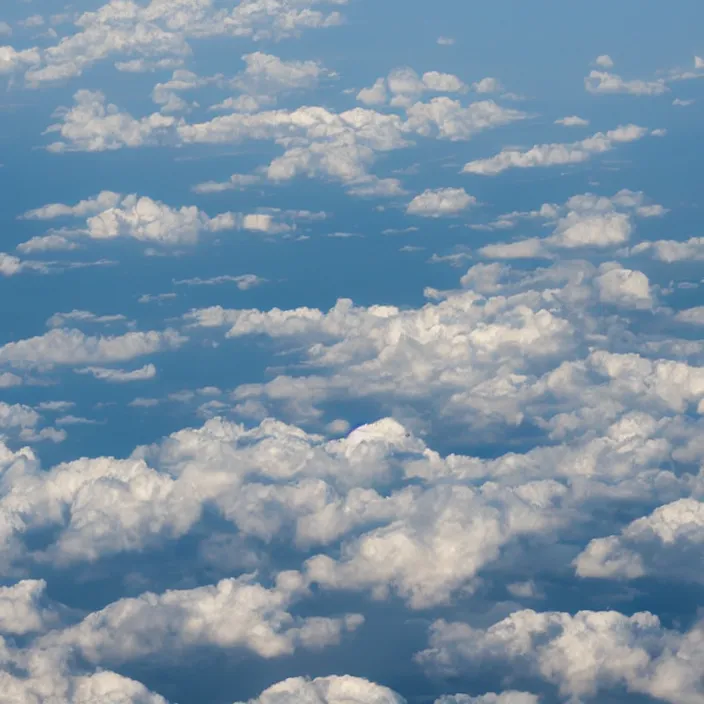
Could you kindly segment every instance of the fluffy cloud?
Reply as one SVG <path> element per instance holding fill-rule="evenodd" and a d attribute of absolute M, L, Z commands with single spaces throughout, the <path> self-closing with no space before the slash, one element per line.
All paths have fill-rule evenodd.
<path fill-rule="evenodd" d="M 87 217 L 83 228 L 74 230 L 74 236 L 86 236 L 96 240 L 114 239 L 120 237 L 128 237 L 146 243 L 169 247 L 195 244 L 202 232 L 219 232 L 225 230 L 247 230 L 272 234 L 289 231 L 296 226 L 279 221 L 283 218 L 294 219 L 298 216 L 295 211 L 244 214 L 227 212 L 211 217 L 193 205 L 175 208 L 145 196 L 133 194 L 125 196 L 104 192 L 95 198 L 84 201 L 75 206 L 51 204 L 25 214 L 24 218 L 47 219 L 62 217 Z"/>
<path fill-rule="evenodd" d="M 229 0 L 224 7 L 215 7 L 207 0 L 176 0 L 172 2 L 153 0 L 144 5 L 125 4 L 117 0 L 111 0 L 94 11 L 84 12 L 75 20 L 76 32 L 65 37 L 43 51 L 34 50 L 25 79 L 33 85 L 79 76 L 95 63 L 114 57 L 136 57 L 132 60 L 119 62 L 129 70 L 142 69 L 141 63 L 158 65 L 163 61 L 172 62 L 190 54 L 189 39 L 218 36 L 249 37 L 254 40 L 276 39 L 297 34 L 306 29 L 330 27 L 339 24 L 342 19 L 338 11 L 326 11 L 325 6 L 346 4 L 346 0 L 246 0 L 236 3 Z"/>
<path fill-rule="evenodd" d="M 465 140 L 484 130 L 527 118 L 526 113 L 503 107 L 490 100 L 478 101 L 465 107 L 458 101 L 443 96 L 427 102 L 408 103 L 406 120 L 396 114 L 387 114 L 360 108 L 337 113 L 321 107 L 301 107 L 295 110 L 266 110 L 259 112 L 239 111 L 193 125 L 159 113 L 137 119 L 111 105 L 106 106 L 103 94 L 80 90 L 76 95 L 76 105 L 59 113 L 60 121 L 48 129 L 49 133 L 58 132 L 63 139 L 49 146 L 52 151 L 98 151 L 155 144 L 200 144 L 237 143 L 247 140 L 271 140 L 285 148 L 283 154 L 273 160 L 263 171 L 271 181 L 286 181 L 300 175 L 329 177 L 347 184 L 353 194 L 397 195 L 402 191 L 396 179 L 378 179 L 368 173 L 378 153 L 404 148 L 410 144 L 409 137 L 415 134 L 453 140 Z M 433 75 L 427 80 L 434 85 L 449 81 L 443 74 Z M 211 189 L 222 190 L 217 183 Z"/>
<path fill-rule="evenodd" d="M 632 693 L 645 694 L 671 703 L 698 702 L 704 693 L 699 672 L 704 661 L 701 650 L 702 626 L 698 623 L 686 634 L 669 631 L 662 626 L 657 617 L 648 612 L 636 613 L 630 617 L 613 611 L 599 612 L 581 611 L 574 615 L 558 612 L 538 613 L 527 610 L 516 612 L 485 630 L 473 628 L 463 623 L 435 622 L 431 632 L 431 647 L 419 655 L 419 660 L 427 666 L 451 673 L 472 668 L 496 666 L 503 668 L 510 667 L 515 676 L 525 674 L 540 678 L 557 686 L 562 697 L 571 697 L 576 700 L 623 688 Z"/>
<path fill-rule="evenodd" d="M 596 94 L 614 94 L 621 93 L 633 95 L 661 95 L 669 90 L 665 79 L 658 79 L 653 81 L 633 80 L 624 80 L 621 76 L 604 71 L 598 71 L 594 70 L 585 79 L 585 87 L 588 92 Z"/>
<path fill-rule="evenodd" d="M 123 147 L 137 147 L 159 143 L 172 137 L 177 121 L 173 116 L 167 116 L 157 113 L 141 119 L 136 119 L 111 104 L 106 104 L 105 96 L 101 92 L 82 89 L 75 94 L 75 106 L 60 113 L 61 121 L 52 125 L 46 130 L 47 134 L 58 133 L 63 141 L 54 142 L 47 147 L 51 152 L 76 151 L 102 151 L 119 149 Z"/>
<path fill-rule="evenodd" d="M 688 497 L 660 507 L 648 516 L 638 519 L 623 529 L 619 535 L 593 539 L 575 561 L 576 572 L 580 577 L 623 579 L 632 579 L 648 575 L 656 576 L 661 579 L 691 582 L 702 582 L 702 575 L 698 568 L 704 555 L 704 503 Z"/>
<path fill-rule="evenodd" d="M 510 213 L 503 216 L 487 227 L 500 230 L 513 228 L 520 220 L 543 220 L 554 227 L 553 234 L 544 238 L 531 238 L 510 243 L 499 243 L 487 245 L 479 250 L 486 257 L 502 259 L 549 257 L 560 251 L 584 248 L 608 248 L 626 244 L 634 231 L 633 219 L 637 217 L 642 218 L 659 217 L 668 212 L 661 206 L 649 203 L 642 192 L 623 190 L 611 197 L 601 196 L 590 193 L 572 197 L 563 205 L 543 204 L 539 210 L 523 213 Z M 617 275 L 611 274 L 612 279 Z"/>
<path fill-rule="evenodd" d="M 604 133 L 600 132 L 578 142 L 563 144 L 559 143 L 537 145 L 526 151 L 514 149 L 505 149 L 495 156 L 487 159 L 480 159 L 465 164 L 462 172 L 482 175 L 496 175 L 512 168 L 531 168 L 580 163 L 588 160 L 594 155 L 611 151 L 618 144 L 637 141 L 652 133 L 648 129 L 634 125 L 626 125 Z"/>
<path fill-rule="evenodd" d="M 385 104 L 389 99 L 392 106 L 408 107 L 425 92 L 458 93 L 465 92 L 469 89 L 464 82 L 455 75 L 434 71 L 426 72 L 421 76 L 409 67 L 393 69 L 386 78 L 379 78 L 371 88 L 365 88 L 358 93 L 357 99 L 367 105 L 378 105 Z"/>
<path fill-rule="evenodd" d="M 570 127 L 585 127 L 589 125 L 589 121 L 585 119 L 578 116 L 572 115 L 574 116 L 567 116 L 567 117 L 555 120 L 555 124 L 559 124 L 563 126 Z"/>
<path fill-rule="evenodd" d="M 293 678 L 274 685 L 263 692 L 260 696 L 245 704 L 295 704 L 301 702 L 311 702 L 311 704 L 345 704 L 349 702 L 358 702 L 365 704 L 405 704 L 405 700 L 391 690 L 360 678 L 345 676 L 334 676 L 310 680 L 302 678 Z"/>
<path fill-rule="evenodd" d="M 50 367 L 54 365 L 74 365 L 119 362 L 169 349 L 175 349 L 183 344 L 187 339 L 174 330 L 139 332 L 131 332 L 117 336 L 94 337 L 86 335 L 79 330 L 59 328 L 42 335 L 8 343 L 0 348 L 0 363 L 21 367 Z"/>
<path fill-rule="evenodd" d="M 704 260 L 704 237 L 694 237 L 684 241 L 672 240 L 668 240 L 648 241 L 639 243 L 630 250 L 631 254 L 636 255 L 645 253 L 650 254 L 653 258 L 666 263 L 672 263 L 682 261 L 699 261 Z"/>
<path fill-rule="evenodd" d="M 436 134 L 441 138 L 455 141 L 469 139 L 474 135 L 485 130 L 525 119 L 528 115 L 521 111 L 500 106 L 492 100 L 485 100 L 472 103 L 464 108 L 459 101 L 444 97 L 433 98 L 429 103 L 415 103 L 408 108 L 408 127 L 424 136 Z"/>
<path fill-rule="evenodd" d="M 478 202 L 462 188 L 444 188 L 435 190 L 429 189 L 414 198 L 409 204 L 406 212 L 411 215 L 418 215 L 424 217 L 438 217 L 457 214 Z"/>
<path fill-rule="evenodd" d="M 653 304 L 653 298 L 648 278 L 643 272 L 624 269 L 619 263 L 610 263 L 600 266 L 600 274 L 595 280 L 601 301 L 623 307 L 644 308 L 651 308 Z"/>

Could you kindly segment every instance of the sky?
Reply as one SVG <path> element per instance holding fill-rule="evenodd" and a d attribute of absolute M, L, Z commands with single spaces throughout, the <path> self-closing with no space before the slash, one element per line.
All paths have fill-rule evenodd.
<path fill-rule="evenodd" d="M 0 645 L 0 704 L 704 704 L 704 580 L 704 235 L 701 224 L 704 5 L 693 0 L 570 3 L 383 0 L 17 0 L 0 12 Z"/>

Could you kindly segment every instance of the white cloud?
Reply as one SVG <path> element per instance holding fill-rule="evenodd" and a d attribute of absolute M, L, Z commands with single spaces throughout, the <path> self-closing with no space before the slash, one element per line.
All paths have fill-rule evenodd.
<path fill-rule="evenodd" d="M 614 62 L 609 55 L 604 54 L 597 57 L 594 63 L 600 67 L 608 69 L 614 67 Z"/>
<path fill-rule="evenodd" d="M 644 273 L 623 268 L 619 263 L 612 263 L 600 265 L 600 273 L 595 282 L 601 301 L 628 308 L 653 308 L 653 296 L 648 278 Z"/>
<path fill-rule="evenodd" d="M 50 608 L 45 597 L 46 582 L 42 580 L 24 580 L 14 585 L 0 588 L 0 634 L 20 636 L 43 631 L 58 621 L 57 613 Z"/>
<path fill-rule="evenodd" d="M 41 262 L 27 260 L 23 260 L 15 256 L 0 252 L 0 275 L 7 277 L 13 276 L 21 273 L 25 271 L 37 271 L 45 274 L 48 270 L 48 266 Z"/>
<path fill-rule="evenodd" d="M 76 151 L 102 151 L 119 149 L 123 147 L 136 147 L 158 143 L 172 136 L 177 123 L 176 118 L 156 113 L 138 120 L 126 113 L 120 111 L 115 105 L 106 104 L 104 95 L 100 92 L 81 89 L 74 95 L 75 105 L 58 113 L 61 121 L 52 125 L 46 130 L 46 134 L 58 133 L 64 141 L 56 141 L 46 148 L 53 152 Z"/>
<path fill-rule="evenodd" d="M 98 240 L 128 237 L 147 243 L 169 246 L 192 245 L 197 242 L 201 233 L 243 229 L 271 233 L 284 232 L 294 229 L 296 225 L 280 222 L 281 218 L 296 219 L 297 214 L 292 211 L 248 214 L 226 212 L 212 218 L 194 206 L 175 208 L 145 196 L 133 194 L 125 196 L 111 193 L 106 198 L 104 193 L 94 199 L 82 202 L 75 206 L 53 204 L 28 213 L 25 217 L 46 219 L 65 216 L 82 217 L 87 216 L 84 228 L 73 230 L 75 236 L 85 236 Z"/>
<path fill-rule="evenodd" d="M 384 78 L 378 78 L 375 82 L 373 86 L 369 88 L 365 88 L 359 91 L 356 99 L 366 105 L 383 105 L 387 103 L 388 99 L 388 93 L 386 87 L 386 81 Z"/>
<path fill-rule="evenodd" d="M 696 325 L 704 325 L 704 306 L 700 306 L 680 311 L 676 314 L 676 318 L 678 321 Z"/>
<path fill-rule="evenodd" d="M 546 224 L 554 226 L 552 234 L 544 238 L 534 237 L 510 243 L 496 243 L 484 246 L 479 251 L 483 256 L 498 259 L 548 257 L 554 256 L 561 250 L 613 247 L 627 243 L 634 231 L 633 218 L 646 218 L 663 216 L 667 211 L 661 206 L 649 203 L 642 192 L 635 192 L 623 189 L 611 197 L 600 196 L 590 193 L 572 197 L 562 206 L 543 204 L 539 210 L 524 213 L 518 212 L 506 214 L 487 227 L 492 230 L 513 228 L 520 220 L 545 220 Z"/>
<path fill-rule="evenodd" d="M 236 276 L 230 275 L 225 275 L 217 276 L 205 279 L 199 277 L 188 279 L 174 281 L 174 285 L 201 286 L 210 286 L 233 283 L 241 290 L 247 290 L 265 283 L 266 279 L 253 274 L 245 274 Z"/>
<path fill-rule="evenodd" d="M 18 245 L 17 250 L 24 254 L 49 251 L 69 251 L 77 249 L 79 245 L 62 235 L 54 234 L 34 237 L 27 241 Z"/>
<path fill-rule="evenodd" d="M 54 365 L 75 365 L 95 363 L 106 363 L 126 361 L 141 356 L 179 347 L 187 340 L 174 330 L 140 332 L 130 332 L 120 336 L 98 337 L 87 336 L 79 330 L 63 329 L 55 329 L 43 335 L 8 343 L 0 348 L 0 363 L 6 363 L 15 366 L 42 367 L 50 367 Z"/>
<path fill-rule="evenodd" d="M 256 41 L 294 36 L 307 29 L 331 27 L 341 23 L 342 17 L 338 11 L 329 12 L 316 7 L 345 4 L 346 0 L 274 0 L 244 0 L 231 8 L 214 6 L 207 2 L 167 2 L 152 0 L 144 5 L 125 6 L 116 0 L 111 0 L 96 10 L 83 13 L 76 21 L 77 32 L 64 37 L 56 44 L 36 53 L 32 69 L 26 72 L 26 81 L 33 85 L 79 76 L 92 65 L 110 58 L 124 57 L 129 60 L 117 62 L 129 70 L 142 69 L 142 64 L 159 66 L 160 62 L 178 60 L 191 53 L 188 39 L 221 36 L 248 37 Z"/>
<path fill-rule="evenodd" d="M 653 574 L 661 579 L 689 582 L 702 582 L 702 576 L 698 566 L 704 558 L 704 503 L 693 499 L 682 499 L 658 508 L 650 515 L 636 520 L 624 528 L 620 535 L 593 539 L 575 561 L 576 572 L 580 577 L 619 579 L 633 579 Z"/>
<path fill-rule="evenodd" d="M 615 94 L 619 93 L 635 95 L 661 95 L 669 90 L 665 79 L 659 79 L 651 81 L 635 80 L 624 80 L 621 76 L 604 71 L 592 71 L 585 79 L 585 87 L 588 92 L 596 94 Z"/>
<path fill-rule="evenodd" d="M 485 630 L 473 628 L 463 623 L 436 622 L 431 631 L 431 647 L 419 655 L 419 660 L 431 668 L 453 673 L 495 664 L 502 668 L 510 667 L 513 674 L 533 675 L 557 686 L 561 697 L 579 700 L 622 688 L 631 693 L 645 694 L 675 704 L 698 701 L 702 695 L 700 672 L 704 661 L 701 651 L 702 624 L 695 624 L 687 634 L 665 630 L 655 615 L 647 612 L 634 613 L 631 617 L 612 611 L 582 611 L 573 615 L 557 612 L 538 613 L 526 610 L 516 612 Z"/>
<path fill-rule="evenodd" d="M 414 198 L 409 204 L 406 211 L 408 214 L 434 218 L 451 215 L 455 215 L 477 203 L 476 198 L 468 194 L 461 188 L 443 188 L 441 189 L 428 189 Z"/>
<path fill-rule="evenodd" d="M 355 701 L 361 704 L 405 704 L 405 700 L 389 689 L 360 678 L 348 676 L 333 676 L 315 679 L 293 678 L 276 684 L 266 690 L 258 697 L 246 703 L 242 702 L 238 704 L 299 704 L 303 702 L 309 702 L 317 704 L 350 704 Z"/>
<path fill-rule="evenodd" d="M 0 36 L 10 36 L 12 33 L 12 28 L 8 23 L 4 21 L 0 21 Z"/>
<path fill-rule="evenodd" d="M 601 132 L 578 142 L 562 144 L 562 143 L 536 145 L 526 151 L 515 149 L 505 149 L 492 158 L 475 160 L 466 164 L 463 169 L 463 173 L 471 173 L 481 175 L 495 175 L 512 168 L 532 168 L 581 163 L 588 160 L 594 155 L 611 151 L 617 144 L 637 141 L 651 133 L 648 129 L 634 125 L 626 125 L 605 133 Z"/>
<path fill-rule="evenodd" d="M 455 39 L 450 37 L 440 36 L 437 40 L 437 44 L 443 46 L 451 46 L 455 44 Z"/>
<path fill-rule="evenodd" d="M 685 100 L 677 98 L 673 100 L 673 106 L 680 107 L 688 107 L 692 105 L 695 101 L 690 99 L 686 100 Z"/>
<path fill-rule="evenodd" d="M 3 372 L 5 373 L 0 373 L 0 388 L 9 388 L 21 385 L 23 384 L 22 378 L 14 374 L 7 372 Z"/>
<path fill-rule="evenodd" d="M 574 116 L 569 116 L 559 119 L 555 120 L 555 124 L 557 124 L 568 127 L 585 127 L 589 125 L 589 121 L 578 116 L 572 115 Z"/>
<path fill-rule="evenodd" d="M 65 326 L 67 322 L 74 322 L 98 324 L 108 324 L 118 322 L 127 322 L 127 317 L 121 314 L 103 315 L 97 315 L 89 311 L 79 310 L 74 310 L 67 313 L 58 313 L 51 316 L 47 321 L 47 326 L 52 327 L 61 327 Z"/>
<path fill-rule="evenodd" d="M 486 77 L 471 85 L 474 90 L 479 93 L 494 93 L 502 91 L 503 87 L 501 83 L 498 79 L 491 77 Z"/>
<path fill-rule="evenodd" d="M 40 59 L 39 51 L 35 48 L 17 51 L 11 46 L 0 46 L 0 75 L 14 73 L 15 71 L 22 70 L 32 65 L 39 63 Z"/>
<path fill-rule="evenodd" d="M 204 194 L 218 193 L 231 190 L 243 190 L 250 186 L 260 182 L 261 178 L 257 175 L 239 174 L 233 174 L 227 181 L 223 182 L 210 181 L 195 185 L 192 189 L 195 193 Z"/>
<path fill-rule="evenodd" d="M 655 259 L 667 263 L 673 263 L 681 261 L 700 261 L 704 260 L 704 237 L 694 237 L 684 241 L 670 240 L 644 241 L 633 247 L 629 252 L 633 255 L 647 253 Z"/>
<path fill-rule="evenodd" d="M 78 374 L 86 374 L 91 375 L 96 379 L 112 383 L 126 383 L 150 380 L 156 377 L 157 372 L 156 367 L 152 364 L 148 364 L 140 368 L 130 371 L 100 367 L 88 367 L 75 370 Z"/>
<path fill-rule="evenodd" d="M 465 140 L 484 130 L 508 124 L 525 119 L 527 115 L 523 112 L 502 107 L 490 100 L 478 101 L 464 108 L 459 101 L 445 97 L 433 98 L 429 103 L 416 103 L 408 108 L 408 127 L 424 136 L 430 136 L 436 131 L 439 138 L 454 140 Z"/>

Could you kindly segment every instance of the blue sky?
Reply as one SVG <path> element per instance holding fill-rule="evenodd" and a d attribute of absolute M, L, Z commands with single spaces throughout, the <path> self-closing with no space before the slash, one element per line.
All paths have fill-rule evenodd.
<path fill-rule="evenodd" d="M 704 530 L 704 315 L 700 189 L 704 52 L 702 3 L 632 0 L 610 3 L 313 0 L 80 0 L 63 7 L 47 0 L 27 0 L 2 9 L 0 29 L 0 472 L 0 704 L 510 704 L 704 702 L 701 601 Z"/>

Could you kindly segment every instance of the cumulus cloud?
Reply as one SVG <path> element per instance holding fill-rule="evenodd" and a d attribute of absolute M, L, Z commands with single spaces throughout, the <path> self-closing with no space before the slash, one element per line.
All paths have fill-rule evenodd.
<path fill-rule="evenodd" d="M 79 330 L 58 328 L 43 335 L 8 343 L 0 348 L 0 363 L 8 364 L 19 367 L 50 367 L 56 365 L 77 365 L 89 363 L 106 363 L 126 361 L 141 356 L 179 347 L 185 343 L 186 338 L 173 330 L 140 332 L 130 332 L 123 335 L 98 337 L 88 336 Z"/>
<path fill-rule="evenodd" d="M 376 105 L 385 104 L 388 100 L 392 106 L 403 107 L 408 107 L 425 92 L 458 93 L 466 92 L 469 88 L 463 81 L 453 74 L 443 73 L 435 71 L 425 72 L 422 76 L 408 66 L 392 70 L 387 77 L 378 78 L 372 87 L 361 90 L 357 95 L 357 99 L 367 105 Z"/>
<path fill-rule="evenodd" d="M 656 260 L 667 263 L 673 263 L 681 261 L 699 261 L 704 260 L 704 237 L 694 237 L 687 240 L 668 240 L 646 241 L 640 243 L 631 248 L 630 252 L 633 256 L 646 253 Z"/>
<path fill-rule="evenodd" d="M 51 219 L 63 216 L 85 218 L 83 227 L 73 231 L 75 237 L 82 236 L 97 240 L 102 240 L 126 237 L 147 243 L 167 247 L 195 244 L 203 232 L 219 232 L 227 230 L 248 230 L 273 234 L 294 229 L 295 225 L 281 222 L 283 218 L 296 219 L 297 213 L 293 211 L 243 214 L 228 212 L 211 217 L 194 206 L 173 207 L 145 196 L 133 194 L 125 196 L 113 193 L 103 194 L 74 206 L 60 204 L 52 204 L 28 213 L 23 217 L 37 219 Z"/>
<path fill-rule="evenodd" d="M 634 230 L 634 218 L 661 217 L 667 212 L 662 206 L 649 202 L 643 193 L 623 189 L 611 197 L 601 196 L 591 193 L 571 197 L 564 205 L 544 204 L 536 211 L 510 213 L 502 216 L 487 227 L 493 230 L 511 229 L 524 220 L 542 220 L 554 228 L 550 236 L 542 238 L 534 237 L 509 243 L 497 243 L 486 245 L 478 251 L 487 258 L 510 259 L 550 257 L 561 251 L 583 248 L 612 248 L 628 242 Z M 617 274 L 611 274 L 609 278 L 614 281 Z"/>
<path fill-rule="evenodd" d="M 477 203 L 476 198 L 470 195 L 462 188 L 445 188 L 441 189 L 428 189 L 413 199 L 408 206 L 406 212 L 411 215 L 418 215 L 424 217 L 438 217 L 457 214 Z"/>
<path fill-rule="evenodd" d="M 593 70 L 585 79 L 585 87 L 588 92 L 596 94 L 615 94 L 619 93 L 642 96 L 661 95 L 669 90 L 665 79 L 659 79 L 651 81 L 637 80 L 624 80 L 621 76 L 605 71 L 599 71 Z"/>
<path fill-rule="evenodd" d="M 496 175 L 512 168 L 532 168 L 581 163 L 588 160 L 594 155 L 610 151 L 619 144 L 637 141 L 652 133 L 648 129 L 631 124 L 619 127 L 605 133 L 599 132 L 581 141 L 563 144 L 559 143 L 535 145 L 530 150 L 505 149 L 495 156 L 487 159 L 480 159 L 465 164 L 462 172 L 483 175 Z"/>
<path fill-rule="evenodd" d="M 614 62 L 610 56 L 606 54 L 597 57 L 594 63 L 599 67 L 608 69 L 614 67 Z"/>
<path fill-rule="evenodd" d="M 515 675 L 525 674 L 537 677 L 555 685 L 561 696 L 579 699 L 624 688 L 630 693 L 645 694 L 667 702 L 695 702 L 702 697 L 701 680 L 697 673 L 702 665 L 701 647 L 702 626 L 698 623 L 686 634 L 668 631 L 652 613 L 642 612 L 629 616 L 613 611 L 581 611 L 574 615 L 558 612 L 539 613 L 526 610 L 515 612 L 487 629 L 475 629 L 463 623 L 436 622 L 431 631 L 431 647 L 419 655 L 420 663 L 451 674 L 461 669 L 495 666 L 511 668 Z"/>
<path fill-rule="evenodd" d="M 704 503 L 688 497 L 660 507 L 648 516 L 635 520 L 618 535 L 593 539 L 575 561 L 576 573 L 582 577 L 618 579 L 632 579 L 651 574 L 661 579 L 691 582 L 702 582 L 702 576 L 698 566 L 704 556 Z"/>
<path fill-rule="evenodd" d="M 345 0 L 247 0 L 234 4 L 229 0 L 224 7 L 214 7 L 211 3 L 200 0 L 193 2 L 165 2 L 153 0 L 144 5 L 124 5 L 116 0 L 111 0 L 94 11 L 83 12 L 75 21 L 76 32 L 63 37 L 54 45 L 42 50 L 35 50 L 25 77 L 29 84 L 37 85 L 78 76 L 94 64 L 112 58 L 127 59 L 118 62 L 124 70 L 141 70 L 142 66 L 181 59 L 191 53 L 189 39 L 221 36 L 248 37 L 256 41 L 294 36 L 307 29 L 331 27 L 341 23 L 342 17 L 337 9 L 330 11 L 330 6 L 347 4 Z"/>
<path fill-rule="evenodd" d="M 218 193 L 231 190 L 243 190 L 252 185 L 259 183 L 261 179 L 258 175 L 238 174 L 232 174 L 228 180 L 224 182 L 209 181 L 195 185 L 192 189 L 195 193 L 204 194 Z"/>
<path fill-rule="evenodd" d="M 568 127 L 585 127 L 589 125 L 589 121 L 576 115 L 572 115 L 559 119 L 555 120 L 555 124 L 557 124 Z"/>

